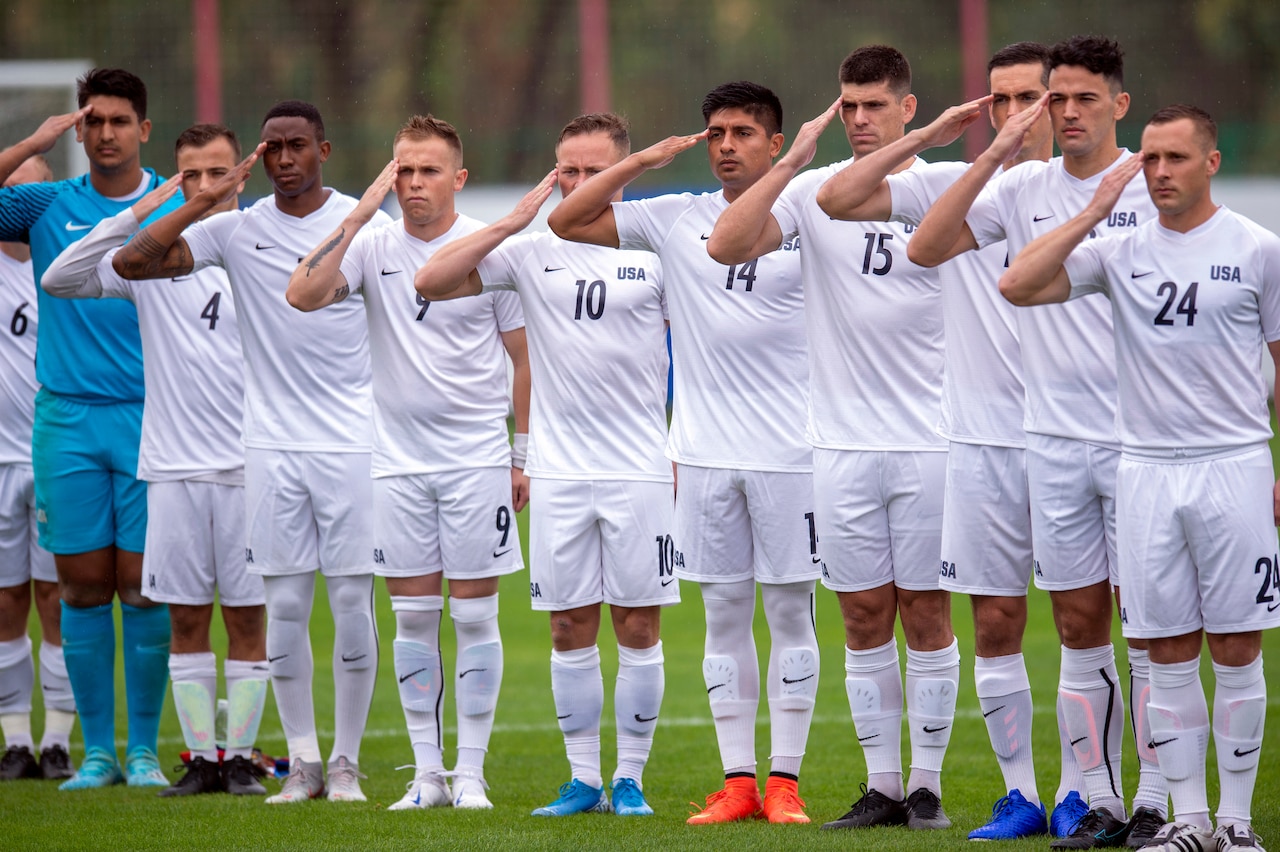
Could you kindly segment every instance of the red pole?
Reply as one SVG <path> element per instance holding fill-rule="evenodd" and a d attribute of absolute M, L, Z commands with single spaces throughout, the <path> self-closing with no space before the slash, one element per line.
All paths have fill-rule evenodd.
<path fill-rule="evenodd" d="M 220 64 L 220 36 L 218 0 L 192 0 L 193 40 L 194 45 L 196 122 L 222 123 L 222 80 Z"/>
<path fill-rule="evenodd" d="M 986 70 L 986 63 L 989 57 L 987 7 L 987 0 L 959 0 L 959 18 L 961 38 L 963 91 L 962 100 L 966 101 L 975 99 L 990 93 Z M 980 121 L 971 126 L 964 136 L 964 159 L 972 163 L 990 142 L 990 123 Z"/>
<path fill-rule="evenodd" d="M 580 68 L 580 87 L 581 106 L 584 113 L 602 112 L 610 110 L 610 50 L 607 0 L 579 0 L 578 8 Z"/>

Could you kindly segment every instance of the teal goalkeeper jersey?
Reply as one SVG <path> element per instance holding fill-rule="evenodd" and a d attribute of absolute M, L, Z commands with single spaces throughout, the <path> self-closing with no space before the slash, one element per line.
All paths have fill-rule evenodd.
<path fill-rule="evenodd" d="M 64 300 L 49 296 L 37 287 L 40 332 L 37 340 L 36 379 L 50 392 L 90 404 L 143 401 L 144 391 L 141 346 L 136 309 L 130 301 L 115 299 Z M 86 174 L 59 182 L 21 185 L 0 189 L 0 241 L 29 242 L 32 252 L 33 270 L 37 285 L 50 264 L 64 248 L 83 237 L 94 225 L 132 205 L 137 198 L 119 202 L 97 193 Z M 170 212 L 182 202 L 179 194 L 156 213 L 156 217 Z M 147 168 L 147 192 L 164 180 Z"/>

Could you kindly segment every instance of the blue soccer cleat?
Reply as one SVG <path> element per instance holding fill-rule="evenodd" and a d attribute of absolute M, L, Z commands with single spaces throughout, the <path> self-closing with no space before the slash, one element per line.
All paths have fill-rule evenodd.
<path fill-rule="evenodd" d="M 618 816 L 646 816 L 651 815 L 655 812 L 647 802 L 639 786 L 635 780 L 630 778 L 619 778 L 614 781 L 612 787 L 612 809 Z"/>
<path fill-rule="evenodd" d="M 98 747 L 90 747 L 78 770 L 72 777 L 59 785 L 59 790 L 68 791 L 101 788 L 123 783 L 125 780 L 115 756 L 106 750 Z"/>
<path fill-rule="evenodd" d="M 986 824 L 970 832 L 967 838 L 978 841 L 1014 839 L 1045 834 L 1049 829 L 1043 804 L 1037 805 L 1030 802 L 1015 788 L 995 803 L 992 813 L 992 819 Z"/>
<path fill-rule="evenodd" d="M 581 813 L 608 813 L 612 808 L 603 788 L 592 787 L 577 779 L 573 779 L 570 783 L 562 785 L 559 790 L 560 797 L 548 805 L 531 811 L 533 816 L 546 816 L 551 817 L 566 816 Z"/>
<path fill-rule="evenodd" d="M 126 756 L 126 768 L 125 772 L 128 786 L 137 787 L 155 787 L 168 788 L 170 783 L 161 770 L 157 756 L 154 751 L 144 746 L 135 746 Z"/>
<path fill-rule="evenodd" d="M 1062 838 L 1070 835 L 1075 825 L 1089 810 L 1088 806 L 1083 800 L 1078 792 L 1073 790 L 1053 809 L 1049 822 L 1050 834 L 1055 837 Z"/>

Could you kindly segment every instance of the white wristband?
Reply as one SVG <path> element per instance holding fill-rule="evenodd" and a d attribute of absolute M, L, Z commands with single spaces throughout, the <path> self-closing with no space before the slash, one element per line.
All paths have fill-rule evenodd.
<path fill-rule="evenodd" d="M 511 453 L 511 466 L 517 468 L 524 469 L 527 461 L 528 445 L 529 437 L 527 433 L 516 433 L 513 437 L 513 443 Z"/>

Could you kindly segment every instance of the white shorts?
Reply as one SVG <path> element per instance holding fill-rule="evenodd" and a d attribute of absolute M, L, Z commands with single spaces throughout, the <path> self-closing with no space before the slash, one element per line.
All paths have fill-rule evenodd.
<path fill-rule="evenodd" d="M 244 557 L 245 525 L 245 491 L 244 487 L 192 481 L 148 482 L 148 522 L 143 560 L 142 591 L 145 597 L 158 602 L 193 606 L 213 603 L 216 588 L 219 602 L 226 607 L 264 605 L 264 589 L 261 577 L 249 574 Z"/>
<path fill-rule="evenodd" d="M 1113 586 L 1119 584 L 1115 537 L 1115 477 L 1120 454 L 1117 450 L 1072 439 L 1028 433 L 1026 466 L 1031 499 L 1033 545 L 1035 556 L 1034 580 L 1037 587 L 1046 591 L 1062 591 L 1083 588 L 1108 580 Z"/>
<path fill-rule="evenodd" d="M 33 579 L 45 582 L 58 582 L 53 555 L 39 546 L 35 505 L 33 469 L 29 464 L 0 465 L 0 588 L 8 588 L 25 584 Z"/>
<path fill-rule="evenodd" d="M 939 590 L 943 500 L 947 458 L 946 452 L 837 450 L 814 448 L 814 478 L 818 517 L 818 532 L 825 562 L 823 584 L 835 592 L 859 592 L 892 583 L 900 588 L 917 591 Z"/>
<path fill-rule="evenodd" d="M 760 583 L 781 584 L 818 579 L 822 568 L 814 510 L 813 478 L 812 474 L 698 467 L 680 464 L 677 471 L 678 479 L 675 520 L 675 539 L 684 556 L 683 564 L 677 564 L 677 577 L 696 582 L 729 583 L 755 580 Z"/>
<path fill-rule="evenodd" d="M 947 461 L 942 532 L 940 585 L 946 591 L 975 595 L 1020 597 L 1026 595 L 1033 567 L 1032 537 L 1025 449 L 952 442 Z"/>
<path fill-rule="evenodd" d="M 681 561 L 671 539 L 673 504 L 671 483 L 621 480 L 584 481 L 532 478 L 530 486 L 529 547 L 531 605 L 534 610 L 558 612 L 598 603 L 634 607 L 678 604 L 680 587 L 671 569 Z"/>
<path fill-rule="evenodd" d="M 1142 638 L 1179 636 L 1201 629 L 1214 634 L 1249 632 L 1280 626 L 1280 570 L 1272 494 L 1276 479 L 1269 449 L 1263 448 L 1224 458 L 1184 463 L 1147 462 L 1126 458 L 1120 461 L 1118 475 L 1117 518 L 1122 601 L 1122 630 L 1125 637 Z"/>
<path fill-rule="evenodd" d="M 246 501 L 248 524 L 246 558 L 250 572 L 269 577 L 320 570 L 324 576 L 353 576 L 371 573 L 372 529 L 370 454 L 308 452 L 245 448 Z"/>
<path fill-rule="evenodd" d="M 492 578 L 522 570 L 523 562 L 511 497 L 511 468 L 492 467 L 373 479 L 373 574 L 385 577 L 414 577 L 442 572 L 448 580 Z"/>

